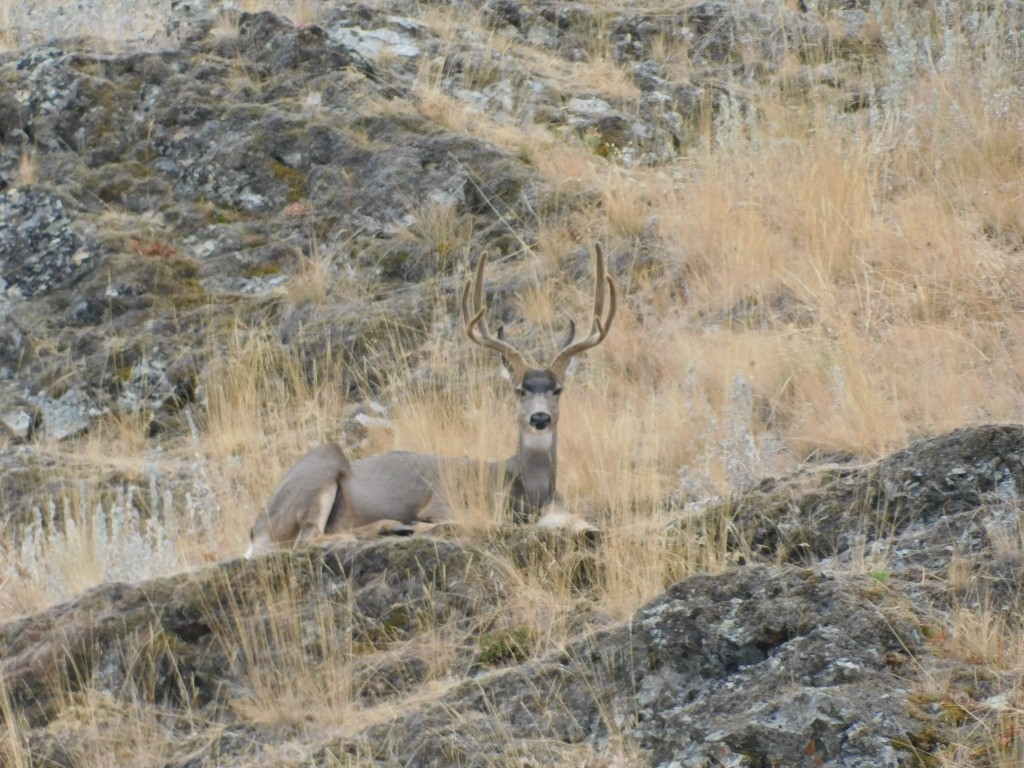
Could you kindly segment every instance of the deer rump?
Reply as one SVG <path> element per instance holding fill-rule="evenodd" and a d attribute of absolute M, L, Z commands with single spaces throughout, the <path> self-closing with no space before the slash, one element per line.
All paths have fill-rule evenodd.
<path fill-rule="evenodd" d="M 291 545 L 320 538 L 343 516 L 346 498 L 346 488 L 351 465 L 340 445 L 332 443 L 316 447 L 302 458 L 287 474 L 265 507 L 258 516 L 250 532 L 250 555 L 272 545 Z"/>

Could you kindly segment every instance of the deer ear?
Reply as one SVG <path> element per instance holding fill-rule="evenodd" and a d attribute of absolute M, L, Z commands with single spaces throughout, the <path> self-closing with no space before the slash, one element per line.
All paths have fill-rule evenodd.
<path fill-rule="evenodd" d="M 501 363 L 499 367 L 501 377 L 507 381 L 512 382 L 515 374 L 514 370 L 510 362 L 506 356 L 502 354 L 500 357 Z M 504 326 L 499 326 L 496 333 L 496 336 L 499 341 L 504 341 Z"/>
<path fill-rule="evenodd" d="M 572 358 L 566 366 L 562 377 L 564 382 L 569 379 L 576 365 L 576 358 Z"/>

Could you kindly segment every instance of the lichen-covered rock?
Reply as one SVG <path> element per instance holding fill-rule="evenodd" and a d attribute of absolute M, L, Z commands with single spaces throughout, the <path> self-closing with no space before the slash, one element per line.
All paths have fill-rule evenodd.
<path fill-rule="evenodd" d="M 1018 515 L 997 499 L 1015 487 L 1020 428 L 994 426 L 963 430 L 916 444 L 860 471 L 842 474 L 843 505 L 886 497 L 900 516 L 875 542 L 890 548 L 884 571 L 872 572 L 859 563 L 851 574 L 852 547 L 811 567 L 755 563 L 680 581 L 618 624 L 581 605 L 569 642 L 551 654 L 530 650 L 541 628 L 509 622 L 506 616 L 522 583 L 516 568 L 576 586 L 583 596 L 603 579 L 602 544 L 521 527 L 472 537 L 438 528 L 438 535 L 317 548 L 218 565 L 196 573 L 143 583 L 101 587 L 64 606 L 0 627 L 3 683 L 30 724 L 33 755 L 57 754 L 72 742 L 82 722 L 46 681 L 74 669 L 72 680 L 104 695 L 143 684 L 165 708 L 200 707 L 209 728 L 230 730 L 194 748 L 197 765 L 244 765 L 289 737 L 289 730 L 236 721 L 237 708 L 265 701 L 269 682 L 292 674 L 341 675 L 347 704 L 375 711 L 365 724 L 345 732 L 310 734 L 302 747 L 309 759 L 342 753 L 357 755 L 362 765 L 486 766 L 497 760 L 567 760 L 608 766 L 627 744 L 628 764 L 663 766 L 914 766 L 918 755 L 955 740 L 966 715 L 950 722 L 951 705 L 982 719 L 997 717 L 1003 688 L 997 675 L 983 674 L 970 658 L 946 653 L 940 616 L 973 597 L 926 575 L 951 569 L 953 556 L 975 569 L 956 578 L 1019 616 L 1020 558 L 1007 557 L 1006 537 L 1020 536 Z M 822 493 L 812 482 L 802 493 L 791 485 L 787 502 L 757 520 L 781 524 L 821 505 Z M 444 631 L 444 688 L 424 696 L 438 681 L 436 631 Z M 924 694 L 935 675 L 949 681 L 941 698 Z"/>
<path fill-rule="evenodd" d="M 94 690 L 116 693 L 140 670 L 136 665 L 141 656 L 148 655 L 145 664 L 158 664 L 158 677 L 150 682 L 180 704 L 192 699 L 217 710 L 232 696 L 244 695 L 257 669 L 273 669 L 296 650 L 280 642 L 291 627 L 290 640 L 305 644 L 299 651 L 313 658 L 323 653 L 325 630 L 348 636 L 351 646 L 366 653 L 388 648 L 433 626 L 474 633 L 489 625 L 508 588 L 506 570 L 498 560 L 457 543 L 415 537 L 267 556 L 256 561 L 233 561 L 196 573 L 164 578 L 137 585 L 110 584 L 95 589 L 72 602 L 0 627 L 0 647 L 5 648 L 0 670 L 7 691 L 23 716 L 35 724 L 52 717 L 63 705 L 58 692 L 45 682 L 71 668 L 77 685 L 87 683 Z M 297 614 L 279 614 L 281 606 Z"/>
<path fill-rule="evenodd" d="M 32 298 L 61 287 L 88 266 L 93 253 L 72 228 L 72 217 L 61 198 L 44 190 L 30 187 L 13 187 L 0 193 L 0 293 L 13 298 Z"/>
<path fill-rule="evenodd" d="M 630 743 L 646 765 L 693 765 L 895 766 L 912 764 L 908 748 L 923 722 L 909 713 L 907 672 L 893 659 L 928 655 L 916 616 L 868 578 L 850 579 L 790 567 L 756 566 L 682 581 L 638 611 L 630 620 L 583 636 L 556 655 L 497 670 L 478 667 L 473 643 L 463 646 L 461 669 L 474 677 L 437 698 L 403 706 L 399 715 L 354 734 L 355 742 L 324 740 L 322 751 L 360 749 L 365 760 L 394 764 L 482 766 L 499 757 L 577 754 L 601 763 L 611 743 Z M 258 693 L 271 669 L 285 675 L 298 658 L 304 671 L 323 663 L 348 664 L 347 659 L 328 655 L 336 637 L 345 637 L 366 704 L 411 693 L 428 675 L 420 635 L 442 625 L 450 637 L 483 638 L 499 617 L 513 581 L 503 562 L 468 544 L 425 537 L 276 554 L 256 561 L 234 561 L 196 573 L 132 585 L 114 584 L 97 589 L 68 604 L 0 628 L 4 685 L 21 715 L 42 728 L 34 741 L 40 755 L 55 751 L 76 721 L 67 701 L 48 681 L 68 670 L 95 695 L 115 695 L 127 685 L 145 685 L 166 708 L 201 707 L 210 727 L 233 721 L 233 707 Z M 246 760 L 282 734 L 250 734 Z M 220 749 L 215 738 L 193 754 L 203 764 L 213 764 Z"/>
<path fill-rule="evenodd" d="M 323 350 L 337 360 L 358 359 L 368 349 L 379 349 L 383 325 L 402 327 L 388 339 L 413 346 L 432 321 L 436 287 L 416 284 L 429 278 L 451 279 L 465 248 L 478 234 L 507 232 L 507 221 L 528 222 L 537 179 L 522 160 L 472 137 L 447 132 L 409 107 L 406 91 L 328 29 L 359 26 L 359 15 L 335 15 L 328 25 L 297 26 L 274 13 L 235 13 L 229 35 L 196 21 L 221 12 L 212 3 L 176 7 L 187 20 L 186 44 L 174 50 L 130 50 L 113 55 L 92 52 L 84 41 L 65 41 L 0 55 L 0 101 L 15 111 L 5 113 L 0 146 L 0 286 L 4 324 L 0 334 L 0 408 L 6 428 L 19 440 L 45 435 L 58 439 L 80 434 L 99 416 L 124 413 L 149 421 L 154 433 L 172 427 L 182 404 L 196 395 L 195 378 L 210 350 L 202 343 L 205 330 L 231 317 L 277 317 L 281 336 Z M 281 302 L 281 289 L 315 251 L 331 254 L 328 272 L 410 287 L 369 312 L 340 290 L 316 305 Z M 433 214 L 460 222 L 452 239 L 421 237 L 394 242 Z M 27 146 L 32 146 L 34 184 L 18 181 Z M 64 391 L 74 381 L 74 398 Z"/>
<path fill-rule="evenodd" d="M 912 525 L 925 525 L 958 513 L 974 511 L 985 505 L 1017 502 L 1024 493 L 1024 428 L 1019 425 L 988 425 L 957 430 L 946 435 L 919 440 L 904 449 L 869 465 L 857 466 L 804 467 L 784 478 L 764 480 L 753 488 L 708 511 L 712 515 L 732 519 L 737 543 L 769 557 L 781 556 L 796 562 L 847 552 L 852 546 L 898 535 Z"/>
<path fill-rule="evenodd" d="M 615 741 L 637 744 L 648 765 L 709 766 L 713 765 L 872 766 L 913 765 L 912 737 L 923 725 L 908 714 L 908 684 L 891 669 L 892 656 L 920 652 L 923 644 L 913 616 L 901 610 L 896 600 L 872 593 L 869 580 L 834 579 L 816 571 L 757 566 L 681 582 L 640 610 L 630 621 L 576 642 L 560 655 L 480 677 L 399 718 L 370 729 L 366 736 L 369 744 L 404 745 L 398 759 L 409 764 L 483 766 L 514 753 L 523 742 L 585 743 L 598 750 Z"/>
<path fill-rule="evenodd" d="M 822 563 L 825 567 L 874 571 L 880 579 L 895 578 L 918 605 L 945 611 L 963 604 L 989 603 L 1010 616 L 1019 616 L 1024 607 L 1020 585 L 1024 572 L 1019 546 L 1024 530 L 1019 508 L 1024 491 L 1024 428 L 1020 425 L 982 425 L 920 440 L 878 461 L 863 465 L 805 466 L 781 478 L 766 479 L 750 489 L 698 513 L 715 521 L 728 521 L 730 547 L 742 555 L 773 562 Z"/>

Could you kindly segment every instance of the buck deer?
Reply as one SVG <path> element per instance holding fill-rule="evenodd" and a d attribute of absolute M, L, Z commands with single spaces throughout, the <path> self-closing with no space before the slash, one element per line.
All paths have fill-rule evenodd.
<path fill-rule="evenodd" d="M 548 368 L 535 368 L 521 352 L 503 339 L 500 331 L 493 337 L 486 324 L 483 287 L 487 253 L 479 257 L 475 278 L 468 281 L 462 294 L 462 315 L 466 334 L 474 342 L 501 355 L 504 376 L 512 383 L 517 400 L 518 447 L 516 453 L 504 461 L 486 462 L 407 452 L 388 452 L 349 462 L 338 444 L 321 445 L 302 458 L 288 474 L 254 524 L 248 556 L 266 548 L 309 541 L 324 535 L 344 535 L 360 529 L 382 534 L 406 535 L 425 525 L 451 520 L 454 514 L 444 489 L 454 478 L 484 472 L 491 492 L 507 491 L 514 522 L 594 531 L 589 524 L 563 511 L 556 491 L 558 403 L 573 358 L 605 340 L 617 310 L 616 284 L 607 273 L 601 246 L 595 246 L 595 294 L 590 334 L 575 341 L 575 324 L 571 322 L 568 338 Z"/>

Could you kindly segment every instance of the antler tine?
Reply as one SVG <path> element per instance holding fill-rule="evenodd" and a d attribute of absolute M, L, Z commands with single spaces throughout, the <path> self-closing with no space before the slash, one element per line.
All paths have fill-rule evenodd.
<path fill-rule="evenodd" d="M 550 368 L 559 378 L 563 377 L 573 357 L 601 343 L 607 335 L 617 310 L 617 290 L 613 278 L 607 274 L 604 256 L 601 246 L 595 243 L 595 297 L 591 332 L 587 337 L 578 341 L 568 343 L 557 355 Z M 608 314 L 604 317 L 604 306 L 605 286 L 607 286 L 609 302 Z"/>
<path fill-rule="evenodd" d="M 491 335 L 487 327 L 485 316 L 486 310 L 483 300 L 483 282 L 485 266 L 489 255 L 485 252 L 479 256 L 475 279 L 468 280 L 463 290 L 462 303 L 462 313 L 467 335 L 473 342 L 500 353 L 518 375 L 529 367 L 525 358 L 514 346 Z"/>

